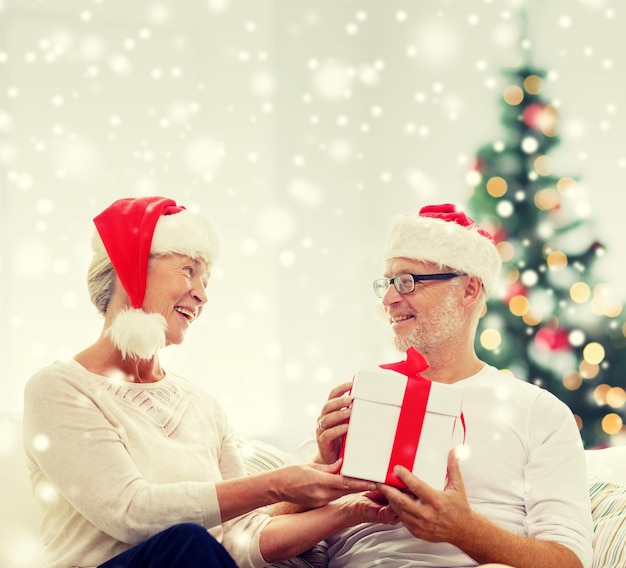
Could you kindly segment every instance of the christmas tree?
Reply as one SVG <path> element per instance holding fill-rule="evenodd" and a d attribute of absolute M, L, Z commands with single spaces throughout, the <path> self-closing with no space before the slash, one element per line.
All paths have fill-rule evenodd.
<path fill-rule="evenodd" d="M 518 377 L 546 388 L 567 404 L 574 413 L 586 448 L 609 445 L 625 434 L 626 372 L 626 325 L 621 302 L 612 295 L 610 288 L 595 275 L 594 264 L 607 251 L 594 236 L 590 219 L 581 211 L 577 179 L 553 174 L 549 154 L 559 142 L 559 114 L 556 107 L 545 99 L 543 93 L 545 72 L 524 62 L 505 70 L 506 84 L 502 94 L 503 139 L 480 148 L 468 177 L 472 190 L 467 209 L 477 222 L 492 231 L 503 261 L 502 286 L 489 301 L 477 334 L 477 351 L 482 359 L 499 368 L 508 370 Z"/>

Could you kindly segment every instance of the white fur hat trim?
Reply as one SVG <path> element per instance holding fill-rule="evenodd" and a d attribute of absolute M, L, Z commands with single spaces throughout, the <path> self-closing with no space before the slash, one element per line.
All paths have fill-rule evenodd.
<path fill-rule="evenodd" d="M 436 218 L 413 215 L 399 215 L 392 222 L 387 238 L 385 260 L 401 257 L 433 263 L 451 268 L 480 278 L 487 293 L 491 295 L 495 289 L 501 268 L 501 259 L 493 241 L 479 233 L 477 226 L 465 227 L 457 223 Z"/>
<path fill-rule="evenodd" d="M 150 252 L 156 254 L 179 253 L 195 258 L 201 257 L 211 265 L 217 257 L 219 246 L 216 234 L 210 222 L 202 216 L 191 212 L 185 209 L 176 214 L 170 215 L 161 215 L 156 224 L 151 243 Z"/>

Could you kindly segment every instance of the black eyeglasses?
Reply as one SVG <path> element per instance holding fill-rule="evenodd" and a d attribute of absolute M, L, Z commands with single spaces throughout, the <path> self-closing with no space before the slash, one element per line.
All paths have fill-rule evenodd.
<path fill-rule="evenodd" d="M 412 293 L 415 289 L 415 283 L 420 281 L 433 280 L 449 280 L 459 276 L 463 276 L 466 274 L 460 273 L 419 274 L 401 273 L 392 278 L 384 278 L 376 279 L 373 283 L 375 293 L 379 298 L 383 298 L 389 287 L 393 284 L 397 292 L 402 295 Z"/>

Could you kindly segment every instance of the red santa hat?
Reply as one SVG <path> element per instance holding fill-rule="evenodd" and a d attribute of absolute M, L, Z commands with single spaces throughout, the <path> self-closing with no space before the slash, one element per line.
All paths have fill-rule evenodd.
<path fill-rule="evenodd" d="M 163 197 L 152 196 L 147 197 L 119 199 L 94 218 L 96 230 L 92 239 L 92 247 L 95 254 L 107 254 L 122 285 L 130 298 L 132 307 L 121 311 L 106 332 L 125 357 L 151 358 L 165 343 L 166 322 L 161 314 L 143 312 L 142 307 L 145 295 L 148 264 L 150 254 L 180 253 L 195 258 L 203 258 L 209 265 L 214 262 L 218 251 L 218 240 L 211 224 L 203 217 L 188 211 L 173 200 Z"/>
<path fill-rule="evenodd" d="M 385 254 L 385 260 L 400 257 L 435 263 L 480 278 L 487 293 L 491 295 L 495 289 L 501 266 L 501 261 L 492 236 L 453 204 L 441 204 L 422 207 L 417 215 L 411 214 L 397 216 L 392 222 L 387 238 Z"/>

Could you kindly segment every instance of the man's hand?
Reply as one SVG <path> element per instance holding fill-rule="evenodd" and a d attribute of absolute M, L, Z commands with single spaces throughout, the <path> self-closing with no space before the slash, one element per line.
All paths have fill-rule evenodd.
<path fill-rule="evenodd" d="M 330 391 L 327 402 L 324 405 L 317 423 L 316 438 L 318 446 L 318 459 L 321 463 L 330 464 L 335 462 L 338 458 L 342 440 L 348 429 L 347 419 L 350 417 L 352 399 L 349 394 L 352 383 L 352 380 L 339 385 Z"/>
<path fill-rule="evenodd" d="M 512 533 L 495 524 L 470 508 L 457 459 L 453 449 L 448 456 L 448 481 L 443 491 L 437 491 L 403 467 L 394 468 L 395 473 L 407 485 L 410 494 L 387 485 L 379 485 L 380 492 L 385 496 L 403 524 L 415 537 L 432 542 L 445 542 L 453 544 L 483 566 L 493 568 L 499 567 L 535 568 L 539 567 L 582 568 L 582 564 L 574 552 L 556 542 L 542 540 Z"/>
<path fill-rule="evenodd" d="M 443 491 L 438 491 L 415 476 L 404 467 L 398 466 L 393 470 L 407 486 L 411 493 L 408 493 L 387 485 L 380 485 L 379 489 L 387 499 L 402 523 L 415 537 L 432 542 L 448 542 L 454 544 L 463 540 L 463 534 L 472 515 L 457 459 L 453 449 L 448 455 L 448 481 Z"/>

